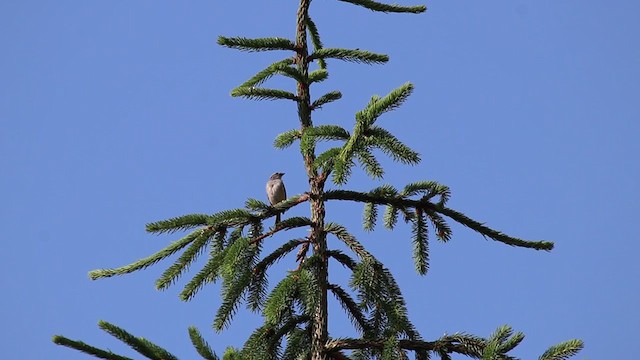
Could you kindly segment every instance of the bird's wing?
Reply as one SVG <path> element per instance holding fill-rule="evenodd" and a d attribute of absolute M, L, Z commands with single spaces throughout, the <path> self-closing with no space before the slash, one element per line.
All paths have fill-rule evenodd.
<path fill-rule="evenodd" d="M 284 196 L 285 201 L 287 199 L 286 190 L 284 183 L 285 182 L 281 182 L 282 189 Z"/>

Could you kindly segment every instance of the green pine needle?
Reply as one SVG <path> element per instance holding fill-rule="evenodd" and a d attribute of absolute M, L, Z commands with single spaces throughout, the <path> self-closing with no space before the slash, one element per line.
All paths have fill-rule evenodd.
<path fill-rule="evenodd" d="M 325 232 L 332 234 L 342 241 L 361 259 L 375 259 L 354 236 L 350 234 L 344 226 L 331 222 L 330 222 L 325 225 Z"/>
<path fill-rule="evenodd" d="M 414 165 L 420 162 L 420 155 L 406 145 L 386 130 L 379 127 L 373 126 L 364 133 L 368 136 L 368 143 L 380 149 L 394 160 L 409 165 Z"/>
<path fill-rule="evenodd" d="M 279 69 L 284 67 L 288 67 L 294 63 L 293 58 L 289 58 L 276 62 L 270 65 L 270 66 L 259 72 L 251 78 L 237 88 L 249 88 L 256 87 L 260 85 L 273 76 L 279 73 Z"/>
<path fill-rule="evenodd" d="M 281 66 L 276 69 L 278 73 L 282 75 L 290 78 L 296 80 L 296 82 L 301 83 L 310 83 L 311 81 L 295 67 L 287 66 Z M 328 77 L 328 74 L 326 74 L 326 77 Z"/>
<path fill-rule="evenodd" d="M 354 259 L 340 251 L 341 250 L 327 250 L 326 255 L 336 260 L 345 267 L 351 270 L 354 270 L 357 265 L 357 263 Z"/>
<path fill-rule="evenodd" d="M 103 350 L 92 346 L 80 341 L 72 340 L 60 335 L 55 335 L 52 340 L 55 344 L 63 346 L 77 350 L 100 359 L 117 360 L 133 360 L 133 359 L 116 354 L 108 350 Z"/>
<path fill-rule="evenodd" d="M 429 259 L 428 232 L 425 220 L 423 215 L 419 215 L 413 222 L 413 257 L 416 270 L 420 275 L 424 275 L 427 273 L 429 266 Z"/>
<path fill-rule="evenodd" d="M 529 241 L 509 236 L 499 231 L 490 228 L 481 223 L 474 220 L 459 212 L 442 206 L 433 206 L 432 210 L 442 214 L 453 219 L 459 223 L 476 231 L 485 236 L 508 245 L 539 250 L 549 251 L 553 249 L 555 243 L 546 241 Z"/>
<path fill-rule="evenodd" d="M 246 225 L 259 219 L 251 212 L 245 209 L 239 208 L 237 209 L 233 209 L 221 211 L 213 215 L 211 215 L 208 221 L 208 225 L 212 226 L 227 225 Z"/>
<path fill-rule="evenodd" d="M 286 50 L 296 51 L 296 45 L 288 39 L 275 37 L 269 38 L 257 38 L 253 39 L 241 37 L 226 37 L 220 36 L 217 41 L 219 45 L 244 51 L 256 52 L 257 51 Z"/>
<path fill-rule="evenodd" d="M 325 59 L 332 58 L 352 62 L 368 64 L 381 64 L 389 61 L 389 56 L 382 54 L 378 54 L 367 51 L 355 49 L 327 48 L 319 49 L 309 56 L 309 60 L 312 61 L 318 59 Z"/>
<path fill-rule="evenodd" d="M 264 258 L 254 266 L 252 279 L 249 289 L 249 294 L 247 298 L 248 307 L 253 311 L 258 310 L 263 304 L 266 293 L 267 280 L 266 273 L 268 268 L 280 260 L 301 244 L 304 243 L 304 240 L 298 239 L 293 239 L 284 244 Z"/>
<path fill-rule="evenodd" d="M 207 225 L 212 217 L 206 214 L 190 214 L 150 223 L 146 225 L 146 231 L 152 233 L 170 233 L 187 230 L 200 226 Z"/>
<path fill-rule="evenodd" d="M 327 79 L 329 75 L 328 71 L 324 69 L 318 69 L 309 73 L 308 79 L 308 83 L 314 83 L 321 82 Z"/>
<path fill-rule="evenodd" d="M 223 299 L 214 319 L 213 328 L 217 331 L 221 331 L 229 325 L 238 308 L 240 302 L 246 290 L 250 283 L 251 275 L 249 269 L 240 269 L 232 279 L 226 280 L 223 284 L 222 295 Z"/>
<path fill-rule="evenodd" d="M 255 211 L 263 211 L 268 210 L 270 206 L 268 205 L 264 202 L 253 198 L 250 198 L 245 201 L 245 207 L 250 210 Z"/>
<path fill-rule="evenodd" d="M 435 236 L 436 234 L 437 239 L 443 242 L 447 242 L 451 239 L 452 235 L 452 231 L 451 229 L 445 220 L 441 215 L 430 210 L 426 211 L 427 216 L 434 228 Z"/>
<path fill-rule="evenodd" d="M 411 6 L 403 6 L 392 4 L 385 4 L 370 0 L 338 0 L 345 2 L 364 7 L 370 10 L 375 11 L 389 13 L 412 13 L 416 14 L 420 13 L 425 12 L 427 8 L 423 5 Z"/>
<path fill-rule="evenodd" d="M 339 91 L 332 91 L 330 92 L 325 94 L 320 97 L 314 101 L 311 105 L 311 109 L 315 110 L 318 109 L 322 108 L 324 105 L 334 101 L 338 100 L 342 97 L 342 93 Z"/>
<path fill-rule="evenodd" d="M 161 290 L 165 290 L 170 286 L 182 275 L 204 250 L 210 241 L 215 232 L 207 229 L 201 231 L 201 234 L 196 239 L 184 252 L 176 261 L 176 262 L 165 271 L 156 282 L 156 289 Z"/>
<path fill-rule="evenodd" d="M 302 354 L 306 354 L 309 352 L 310 344 L 309 333 L 302 329 L 295 327 L 287 336 L 286 347 L 281 360 L 292 360 L 305 359 L 309 357 Z"/>
<path fill-rule="evenodd" d="M 315 310 L 319 301 L 319 296 L 320 290 L 317 279 L 314 273 L 310 270 L 312 267 L 314 257 L 313 257 L 306 260 L 301 269 L 297 273 L 297 277 L 300 303 L 304 314 L 311 315 Z"/>
<path fill-rule="evenodd" d="M 263 314 L 267 323 L 274 325 L 281 323 L 285 316 L 291 312 L 293 303 L 296 299 L 298 290 L 298 274 L 292 271 L 289 275 L 280 281 L 271 292 L 267 299 L 263 310 Z"/>
<path fill-rule="evenodd" d="M 317 156 L 313 164 L 315 169 L 323 168 L 326 170 L 332 170 L 336 159 L 339 155 L 341 151 L 341 148 L 335 147 L 327 150 Z"/>
<path fill-rule="evenodd" d="M 504 343 L 507 339 L 513 335 L 513 330 L 510 326 L 506 325 L 501 325 L 503 326 L 498 327 L 494 332 L 489 338 L 489 342 L 494 342 L 498 344 L 500 344 Z"/>
<path fill-rule="evenodd" d="M 101 278 L 109 277 L 131 273 L 148 267 L 173 254 L 185 247 L 197 239 L 202 234 L 202 230 L 197 230 L 179 240 L 175 241 L 168 246 L 154 254 L 145 258 L 139 260 L 131 264 L 117 268 L 111 269 L 100 269 L 89 272 L 89 277 L 93 280 Z"/>
<path fill-rule="evenodd" d="M 177 360 L 177 358 L 166 350 L 144 338 L 135 336 L 121 328 L 105 321 L 100 321 L 99 326 L 100 328 L 123 342 L 142 355 L 150 359 L 157 360 Z"/>
<path fill-rule="evenodd" d="M 303 134 L 300 145 L 302 152 L 312 151 L 318 141 L 345 140 L 349 138 L 349 132 L 343 128 L 337 125 L 320 125 L 317 126 L 306 128 Z"/>
<path fill-rule="evenodd" d="M 366 203 L 364 207 L 363 214 L 363 227 L 365 231 L 373 231 L 377 220 L 377 216 L 378 212 L 377 206 L 371 203 Z"/>
<path fill-rule="evenodd" d="M 357 118 L 361 117 L 366 120 L 367 128 L 375 122 L 378 117 L 382 114 L 393 110 L 400 106 L 410 96 L 414 89 L 414 85 L 408 82 L 393 90 L 383 98 L 373 97 L 369 104 L 357 114 Z"/>
<path fill-rule="evenodd" d="M 296 129 L 292 129 L 278 135 L 274 141 L 274 147 L 279 149 L 283 149 L 288 147 L 292 145 L 296 139 L 301 139 L 301 134 L 300 130 Z"/>
<path fill-rule="evenodd" d="M 582 349 L 584 345 L 582 341 L 577 339 L 573 339 L 553 346 L 548 349 L 545 353 L 539 357 L 539 360 L 564 360 L 577 354 Z"/>
<path fill-rule="evenodd" d="M 226 255 L 226 249 L 211 256 L 205 265 L 185 286 L 179 296 L 182 301 L 190 301 L 203 286 L 208 283 L 213 282 L 220 277 L 220 269 Z"/>
<path fill-rule="evenodd" d="M 290 92 L 282 90 L 274 89 L 263 88 L 249 87 L 238 87 L 231 91 L 231 96 L 236 97 L 244 97 L 249 99 L 260 100 L 281 100 L 283 99 L 288 100 L 299 101 L 298 97 L 294 94 Z"/>
<path fill-rule="evenodd" d="M 443 336 L 439 341 L 441 343 L 453 343 L 457 344 L 463 350 L 462 352 L 467 355 L 474 358 L 480 358 L 488 341 L 480 337 L 463 333 L 454 333 L 456 334 L 447 335 Z"/>
<path fill-rule="evenodd" d="M 517 346 L 523 341 L 525 337 L 524 333 L 520 332 L 516 332 L 518 333 L 513 334 L 509 339 L 505 340 L 501 346 L 500 345 L 500 349 L 502 353 L 506 353 L 512 350 Z"/>
<path fill-rule="evenodd" d="M 366 317 L 357 303 L 343 288 L 336 284 L 329 284 L 327 289 L 332 292 L 343 308 L 351 320 L 354 326 L 361 332 L 370 331 L 370 325 Z"/>
<path fill-rule="evenodd" d="M 344 148 L 342 148 L 339 156 L 334 159 L 333 168 L 333 174 L 332 181 L 338 185 L 342 185 L 346 183 L 351 175 L 353 166 L 355 165 L 351 158 L 346 159 L 341 155 L 345 153 L 344 152 Z"/>
<path fill-rule="evenodd" d="M 392 230 L 393 230 L 396 224 L 397 224 L 398 216 L 398 209 L 393 206 L 389 205 L 385 207 L 385 212 L 383 217 L 384 225 L 387 229 Z"/>
<path fill-rule="evenodd" d="M 434 181 L 418 181 L 406 185 L 401 194 L 406 197 L 414 196 L 418 194 L 422 194 L 425 197 L 423 198 L 428 200 L 436 196 L 440 197 L 438 204 L 443 205 L 450 199 L 451 193 L 449 187 L 438 183 Z"/>
<path fill-rule="evenodd" d="M 364 167 L 365 173 L 375 180 L 384 178 L 384 170 L 382 166 L 369 149 L 360 149 L 355 152 L 355 156 L 362 165 Z"/>
<path fill-rule="evenodd" d="M 391 335 L 384 343 L 380 359 L 383 360 L 407 359 L 406 354 L 403 353 L 399 347 L 399 343 L 397 337 Z"/>
<path fill-rule="evenodd" d="M 210 347 L 207 342 L 202 336 L 198 330 L 194 326 L 190 326 L 188 330 L 190 338 L 197 352 L 206 360 L 219 360 L 218 356 L 214 353 Z"/>
<path fill-rule="evenodd" d="M 306 22 L 308 31 L 310 35 L 312 43 L 314 47 L 314 50 L 318 50 L 324 47 L 319 34 L 317 26 L 307 14 Z M 319 59 L 318 64 L 321 69 L 326 69 L 326 63 L 323 59 Z"/>

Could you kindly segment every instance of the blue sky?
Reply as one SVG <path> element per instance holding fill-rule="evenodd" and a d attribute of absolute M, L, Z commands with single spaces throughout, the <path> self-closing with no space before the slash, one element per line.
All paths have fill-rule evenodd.
<path fill-rule="evenodd" d="M 344 98 L 314 114 L 316 123 L 335 123 L 351 129 L 354 115 L 374 93 L 381 95 L 410 80 L 417 90 L 402 108 L 383 116 L 378 122 L 422 154 L 423 163 L 411 168 L 385 160 L 387 174 L 383 182 L 370 180 L 357 171 L 348 186 L 363 191 L 387 182 L 399 187 L 413 180 L 435 180 L 452 187 L 450 206 L 513 236 L 556 241 L 556 249 L 549 253 L 506 247 L 456 225 L 451 243 L 431 242 L 431 268 L 426 278 L 415 274 L 410 257 L 410 229 L 402 224 L 393 234 L 380 226 L 370 234 L 361 230 L 361 206 L 330 204 L 327 219 L 343 223 L 392 269 L 404 292 L 412 318 L 427 340 L 459 330 L 485 336 L 505 322 L 528 336 L 513 354 L 524 359 L 536 358 L 550 345 L 572 338 L 584 339 L 586 347 L 577 359 L 627 358 L 640 324 L 640 275 L 637 215 L 640 211 L 639 177 L 640 24 L 637 20 L 640 4 L 634 1 L 510 1 L 472 2 L 453 0 L 427 3 L 429 10 L 423 15 L 380 15 L 338 1 L 316 1 L 311 8 L 326 46 L 364 49 L 390 54 L 391 62 L 383 67 L 331 62 L 329 79 L 312 90 L 312 97 L 339 88 Z M 296 147 L 279 152 L 270 145 L 278 133 L 298 126 L 294 104 L 286 102 L 255 102 L 229 97 L 229 91 L 285 53 L 244 54 L 215 45 L 217 36 L 294 36 L 295 2 L 273 1 L 130 1 L 126 2 L 26 1 L 0 2 L 0 151 L 3 245 L 0 260 L 2 358 L 86 359 L 85 355 L 51 344 L 51 336 L 58 333 L 133 357 L 135 353 L 97 328 L 97 321 L 105 319 L 162 345 L 182 358 L 196 358 L 185 329 L 195 324 L 219 353 L 228 345 L 240 345 L 260 319 L 242 310 L 226 332 L 217 335 L 210 329 L 219 300 L 218 285 L 207 288 L 191 303 L 182 303 L 177 296 L 184 281 L 164 292 L 155 291 L 152 283 L 171 262 L 122 278 L 92 281 L 86 275 L 92 269 L 123 265 L 162 248 L 177 237 L 146 235 L 144 223 L 189 213 L 211 213 L 241 206 L 248 197 L 264 199 L 264 183 L 272 172 L 283 171 L 289 194 L 306 191 L 302 164 Z M 330 326 L 333 335 L 354 335 L 349 324 L 335 306 Z M 293 84 L 277 79 L 268 85 L 293 90 Z M 290 213 L 304 215 L 307 209 L 303 205 Z M 272 247 L 288 238 L 269 238 Z M 292 269 L 296 265 L 284 262 L 278 270 Z"/>

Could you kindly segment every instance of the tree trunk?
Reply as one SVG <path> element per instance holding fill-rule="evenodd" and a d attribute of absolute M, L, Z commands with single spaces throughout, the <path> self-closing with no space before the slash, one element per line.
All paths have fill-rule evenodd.
<path fill-rule="evenodd" d="M 315 149 L 310 149 L 303 154 L 309 182 L 311 199 L 310 203 L 311 209 L 312 229 L 309 239 L 313 247 L 313 253 L 321 260 L 315 272 L 316 279 L 318 284 L 318 303 L 312 315 L 311 324 L 312 328 L 311 335 L 311 360 L 327 360 L 324 349 L 328 339 L 327 285 L 328 281 L 328 260 L 326 254 L 326 236 L 324 229 L 325 207 L 322 197 L 324 185 L 324 180 L 320 178 L 313 166 L 315 158 Z M 296 61 L 297 67 L 306 80 L 308 77 L 308 66 L 307 25 L 306 21 L 311 0 L 300 0 L 297 16 L 296 39 L 297 50 Z M 308 83 L 297 82 L 298 112 L 300 119 L 302 132 L 313 125 L 311 120 L 310 97 Z"/>
<path fill-rule="evenodd" d="M 328 259 L 326 255 L 327 246 L 326 241 L 326 234 L 324 231 L 324 225 L 325 211 L 324 202 L 321 198 L 323 190 L 323 182 L 314 179 L 312 186 L 312 198 L 316 198 L 311 201 L 312 220 L 315 224 L 310 239 L 313 245 L 313 252 L 320 260 L 315 273 L 318 286 L 318 303 L 314 311 L 312 321 L 311 360 L 324 360 L 328 358 L 323 351 L 328 340 L 328 320 L 327 297 L 328 273 Z"/>

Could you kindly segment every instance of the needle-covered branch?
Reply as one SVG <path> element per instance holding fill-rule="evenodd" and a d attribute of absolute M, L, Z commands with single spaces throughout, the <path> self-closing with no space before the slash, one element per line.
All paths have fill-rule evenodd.
<path fill-rule="evenodd" d="M 181 239 L 175 241 L 168 246 L 156 253 L 152 255 L 137 261 L 131 264 L 117 268 L 111 269 L 102 269 L 94 270 L 89 273 L 89 277 L 93 280 L 101 278 L 110 277 L 117 275 L 122 275 L 134 272 L 148 267 L 172 255 L 188 245 L 202 235 L 202 230 L 196 230 Z"/>
<path fill-rule="evenodd" d="M 294 58 L 288 58 L 283 60 L 276 62 L 272 64 L 263 70 L 259 72 L 251 78 L 236 88 L 250 88 L 255 87 L 263 83 L 274 75 L 278 74 L 280 69 L 287 66 L 294 64 Z"/>
<path fill-rule="evenodd" d="M 325 232 L 333 235 L 344 243 L 361 259 L 375 259 L 356 238 L 348 232 L 348 231 L 344 226 L 334 223 L 330 222 L 325 225 Z"/>
<path fill-rule="evenodd" d="M 211 219 L 211 215 L 203 214 L 189 214 L 187 215 L 181 216 L 150 223 L 146 225 L 146 232 L 161 234 L 164 233 L 170 233 L 188 230 L 197 227 L 209 224 Z"/>
<path fill-rule="evenodd" d="M 423 210 L 417 209 L 415 218 L 412 222 L 413 246 L 413 257 L 416 270 L 420 275 L 424 275 L 427 273 L 429 266 L 429 246 L 428 231 L 425 216 Z"/>
<path fill-rule="evenodd" d="M 311 110 L 316 110 L 321 108 L 325 105 L 331 102 L 338 100 L 342 97 L 342 93 L 339 91 L 331 91 L 321 96 L 310 104 L 312 105 L 310 106 Z"/>
<path fill-rule="evenodd" d="M 402 105 L 412 93 L 414 89 L 414 85 L 408 82 L 393 90 L 388 94 L 381 98 L 377 96 L 373 96 L 367 106 L 362 110 L 356 113 L 356 119 L 359 120 L 364 121 L 367 129 L 376 121 L 379 116 L 386 112 L 392 111 Z"/>
<path fill-rule="evenodd" d="M 99 348 L 94 347 L 85 343 L 81 341 L 72 340 L 60 335 L 53 336 L 53 341 L 55 344 L 63 346 L 77 350 L 100 359 L 117 360 L 134 360 L 131 358 L 119 355 L 114 353 L 109 350 L 103 350 Z"/>
<path fill-rule="evenodd" d="M 321 82 L 327 79 L 329 75 L 328 71 L 324 69 L 318 69 L 309 73 L 308 77 L 309 78 L 304 80 L 309 84 L 311 84 Z"/>
<path fill-rule="evenodd" d="M 349 285 L 357 292 L 360 307 L 369 312 L 370 316 L 369 322 L 373 333 L 366 335 L 373 336 L 392 335 L 398 337 L 407 337 L 412 340 L 421 338 L 415 327 L 408 318 L 408 311 L 401 291 L 391 272 L 376 259 L 372 257 L 363 259 L 353 270 Z"/>
<path fill-rule="evenodd" d="M 248 209 L 235 209 L 224 211 L 211 215 L 203 215 L 199 214 L 182 216 L 149 224 L 147 226 L 148 231 L 157 233 L 172 232 L 196 226 L 202 226 L 201 228 L 193 231 L 189 234 L 165 247 L 156 253 L 127 265 L 118 268 L 93 270 L 88 274 L 92 280 L 131 273 L 149 267 L 189 246 L 173 265 L 166 270 L 156 282 L 156 287 L 162 290 L 167 288 L 175 282 L 203 252 L 217 234 L 225 233 L 228 228 L 236 227 L 241 230 L 247 226 L 251 226 L 308 200 L 308 194 L 301 194 L 290 198 L 274 206 L 269 206 L 264 203 L 254 199 L 249 199 L 246 204 Z M 255 244 L 279 231 L 309 225 L 311 221 L 300 218 L 290 218 L 283 221 L 275 229 L 268 233 L 251 236 L 251 242 Z"/>
<path fill-rule="evenodd" d="M 255 39 L 240 37 L 228 37 L 220 36 L 217 41 L 219 45 L 244 51 L 256 52 L 261 51 L 284 50 L 289 50 L 296 51 L 297 49 L 295 43 L 288 39 L 276 37 L 264 38 L 253 38 Z"/>
<path fill-rule="evenodd" d="M 584 345 L 582 341 L 577 339 L 573 339 L 556 345 L 551 347 L 540 356 L 538 360 L 565 360 L 575 355 L 582 349 Z"/>
<path fill-rule="evenodd" d="M 117 326 L 104 321 L 100 321 L 99 326 L 101 329 L 123 342 L 142 355 L 150 359 L 159 360 L 177 360 L 177 358 L 166 350 L 142 337 L 137 337 Z"/>
<path fill-rule="evenodd" d="M 316 25 L 309 16 L 307 13 L 306 20 L 307 30 L 310 36 L 313 46 L 316 51 L 324 47 L 320 37 L 318 29 Z M 321 69 L 326 69 L 326 62 L 322 59 L 318 59 L 318 64 Z"/>
<path fill-rule="evenodd" d="M 343 141 L 349 138 L 349 132 L 343 128 L 337 125 L 321 125 L 317 126 L 306 128 L 302 136 L 300 146 L 302 151 L 309 151 L 315 148 L 317 142 L 322 141 L 332 141 L 341 140 Z"/>
<path fill-rule="evenodd" d="M 300 316 L 289 316 L 281 325 L 275 325 L 266 323 L 254 331 L 243 345 L 242 350 L 234 352 L 236 356 L 229 357 L 230 360 L 260 360 L 283 359 L 297 359 L 293 357 L 284 358 L 279 356 L 283 337 L 294 332 L 298 329 L 298 325 L 308 322 L 309 317 L 304 315 Z M 299 341 L 303 339 L 297 339 L 293 341 L 301 345 L 306 341 Z M 305 340 L 309 340 L 307 334 L 299 334 L 304 336 Z M 297 351 L 303 351 L 307 348 L 303 347 Z M 291 353 L 293 349 L 288 349 Z M 227 358 L 225 353 L 225 360 Z"/>
<path fill-rule="evenodd" d="M 175 263 L 166 270 L 165 271 L 156 282 L 156 289 L 161 290 L 165 290 L 177 280 L 189 267 L 203 251 L 216 232 L 212 228 L 204 228 L 201 233 L 182 254 Z"/>
<path fill-rule="evenodd" d="M 356 328 L 362 333 L 366 333 L 371 331 L 371 326 L 368 321 L 360 306 L 343 288 L 336 284 L 329 284 L 328 288 L 334 295 L 341 305 Z"/>
<path fill-rule="evenodd" d="M 370 64 L 381 64 L 389 61 L 389 57 L 383 54 L 379 54 L 367 51 L 356 49 L 328 48 L 323 48 L 317 50 L 309 56 L 309 61 L 312 61 L 320 59 L 324 60 L 331 58 L 351 62 Z"/>
<path fill-rule="evenodd" d="M 487 339 L 463 333 L 458 333 L 450 335 L 445 335 L 436 341 L 409 340 L 405 339 L 398 340 L 396 344 L 399 349 L 417 352 L 433 352 L 443 358 L 449 358 L 453 353 L 477 359 L 499 359 L 504 360 L 517 359 L 506 354 L 524 339 L 522 332 L 513 333 L 511 327 L 505 325 L 498 328 L 491 337 Z M 324 349 L 329 354 L 341 350 L 376 349 L 382 350 L 387 340 L 383 338 L 369 339 L 340 338 L 329 341 Z M 574 355 L 582 349 L 583 343 L 579 340 L 570 340 L 550 347 L 538 360 L 564 360 Z"/>
<path fill-rule="evenodd" d="M 211 348 L 207 342 L 202 336 L 198 330 L 194 326 L 190 326 L 188 330 L 190 338 L 194 347 L 200 356 L 201 356 L 206 360 L 219 360 L 219 358 Z"/>
<path fill-rule="evenodd" d="M 355 114 L 356 121 L 352 132 L 338 153 L 331 159 L 333 175 L 333 182 L 337 184 L 345 184 L 352 173 L 352 168 L 355 164 L 355 160 L 359 161 L 368 175 L 375 179 L 383 177 L 384 171 L 372 152 L 373 149 L 379 149 L 396 161 L 411 165 L 417 164 L 420 160 L 419 154 L 404 144 L 392 134 L 384 129 L 374 125 L 379 116 L 400 106 L 413 91 L 412 83 L 407 83 L 391 91 L 386 97 L 373 96 L 365 108 Z"/>
<path fill-rule="evenodd" d="M 234 97 L 242 97 L 254 100 L 288 100 L 299 101 L 298 96 L 290 92 L 282 90 L 276 89 L 261 88 L 251 87 L 239 87 L 232 90 L 231 95 Z"/>
<path fill-rule="evenodd" d="M 549 250 L 553 249 L 553 243 L 546 241 L 529 241 L 509 236 L 501 232 L 488 227 L 481 223 L 472 219 L 461 213 L 423 198 L 418 200 L 406 198 L 402 196 L 387 196 L 368 193 L 345 190 L 329 190 L 324 193 L 324 200 L 336 200 L 351 201 L 376 204 L 381 205 L 388 205 L 396 208 L 415 209 L 419 208 L 428 211 L 432 211 L 446 216 L 465 226 L 470 228 L 483 235 L 497 241 L 513 246 L 536 249 L 537 250 Z"/>
<path fill-rule="evenodd" d="M 339 250 L 329 250 L 325 253 L 330 257 L 333 258 L 345 267 L 353 271 L 357 265 L 357 262 L 352 258 L 341 251 Z"/>
<path fill-rule="evenodd" d="M 443 352 L 448 354 L 455 353 L 470 356 L 476 358 L 480 357 L 465 346 L 456 341 L 435 341 L 431 342 L 427 341 L 411 340 L 398 340 L 398 347 L 402 349 L 414 351 L 427 351 L 440 352 L 442 348 L 447 350 Z M 342 338 L 329 341 L 326 346 L 326 352 L 331 353 L 335 351 L 344 350 L 367 349 L 384 349 L 387 339 L 370 340 L 366 339 L 358 339 Z"/>
<path fill-rule="evenodd" d="M 429 205 L 431 210 L 438 212 L 475 231 L 483 235 L 492 239 L 506 244 L 512 246 L 535 249 L 536 250 L 544 250 L 549 251 L 553 249 L 555 243 L 547 241 L 529 241 L 509 236 L 501 232 L 488 227 L 481 223 L 472 219 L 461 213 L 449 208 L 433 204 Z"/>
<path fill-rule="evenodd" d="M 279 149 L 283 149 L 288 147 L 292 145 L 296 140 L 302 138 L 302 132 L 298 129 L 292 129 L 278 135 L 274 141 L 274 147 Z"/>
<path fill-rule="evenodd" d="M 280 231 L 287 230 L 309 226 L 313 224 L 309 218 L 305 217 L 294 217 L 285 219 L 280 222 L 270 231 L 255 237 L 251 237 L 251 244 L 260 243 L 264 239 L 271 236 Z"/>
<path fill-rule="evenodd" d="M 264 308 L 262 312 L 266 322 L 267 323 L 273 326 L 280 324 L 285 318 L 289 318 L 292 314 L 293 305 L 296 300 L 300 285 L 300 277 L 298 272 L 291 272 L 275 286 L 266 300 Z"/>
<path fill-rule="evenodd" d="M 427 8 L 423 5 L 411 6 L 402 6 L 394 4 L 386 4 L 370 0 L 338 0 L 340 1 L 349 3 L 360 6 L 373 11 L 388 13 L 412 13 L 416 14 L 420 13 L 425 12 Z"/>
<path fill-rule="evenodd" d="M 419 153 L 413 150 L 403 143 L 388 131 L 376 126 L 374 126 L 365 132 L 366 136 L 366 142 L 367 146 L 374 147 L 379 149 L 395 161 L 410 165 L 417 165 L 421 160 Z"/>
<path fill-rule="evenodd" d="M 260 214 L 260 218 L 262 219 L 266 218 L 263 216 L 269 217 L 274 216 L 278 212 L 283 212 L 288 210 L 300 204 L 309 200 L 309 194 L 305 193 L 303 194 L 297 195 L 287 198 L 286 200 L 272 206 L 271 206 L 267 212 Z"/>
<path fill-rule="evenodd" d="M 246 294 L 251 283 L 252 275 L 252 269 L 257 262 L 261 249 L 259 245 L 250 243 L 248 238 L 240 238 L 225 249 L 225 254 L 220 266 L 217 274 L 222 280 L 222 302 L 217 311 L 214 320 L 213 326 L 215 330 L 219 331 L 227 327 L 235 314 L 239 306 Z"/>
<path fill-rule="evenodd" d="M 308 240 L 302 239 L 294 239 L 287 242 L 257 263 L 252 269 L 253 275 L 249 289 L 249 293 L 247 299 L 248 306 L 250 310 L 255 311 L 259 309 L 263 306 L 267 291 L 267 280 L 266 273 L 270 266 L 271 266 L 287 255 L 297 247 L 302 244 L 308 244 Z"/>

